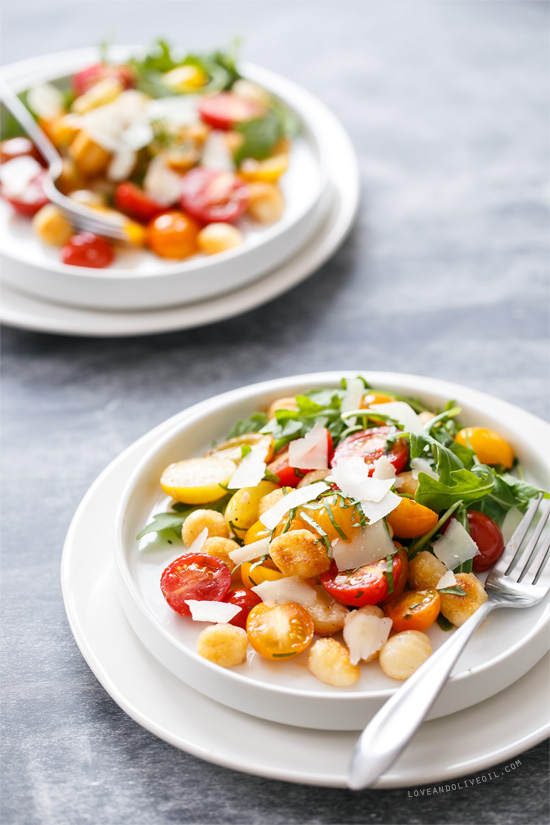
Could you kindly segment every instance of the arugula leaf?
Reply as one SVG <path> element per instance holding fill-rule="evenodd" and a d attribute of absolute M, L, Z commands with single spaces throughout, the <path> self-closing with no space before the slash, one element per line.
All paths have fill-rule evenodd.
<path fill-rule="evenodd" d="M 415 495 L 415 501 L 437 512 L 448 508 L 458 501 L 462 502 L 466 507 L 490 494 L 494 486 L 494 477 L 489 468 L 480 466 L 477 473 L 464 469 L 451 470 L 448 474 L 448 481 L 437 480 L 420 471 L 418 478 L 419 485 Z"/>
<path fill-rule="evenodd" d="M 245 158 L 253 158 L 259 160 L 264 160 L 269 156 L 276 144 L 283 134 L 279 120 L 271 110 L 265 117 L 252 119 L 235 125 L 235 129 L 245 138 L 234 154 L 234 161 L 239 166 Z"/>
<path fill-rule="evenodd" d="M 531 500 L 543 492 L 545 498 L 549 498 L 550 494 L 541 490 L 527 482 L 508 473 L 500 474 L 493 469 L 484 465 L 476 465 L 472 471 L 477 474 L 483 468 L 490 471 L 494 478 L 494 486 L 489 496 L 472 507 L 489 516 L 498 523 L 502 521 L 503 516 L 513 507 L 517 507 L 521 512 L 525 512 Z"/>
<path fill-rule="evenodd" d="M 462 461 L 451 448 L 446 446 L 431 436 L 422 434 L 421 436 L 410 432 L 409 436 L 410 446 L 410 458 L 424 457 L 425 449 L 430 449 L 436 465 L 436 469 L 440 477 L 440 482 L 447 485 L 451 483 L 451 472 L 464 469 L 464 465 Z"/>
<path fill-rule="evenodd" d="M 187 505 L 180 502 L 175 502 L 169 512 L 155 514 L 152 521 L 135 537 L 139 540 L 149 533 L 167 533 L 174 532 L 180 540 L 181 538 L 181 529 L 184 522 L 191 513 L 198 509 L 210 509 L 223 513 L 231 495 L 227 495 L 215 502 L 209 504 L 193 505 Z"/>
<path fill-rule="evenodd" d="M 235 423 L 228 434 L 227 439 L 229 439 L 243 435 L 248 433 L 260 431 L 267 421 L 267 414 L 264 412 L 256 412 L 247 418 L 239 420 Z"/>

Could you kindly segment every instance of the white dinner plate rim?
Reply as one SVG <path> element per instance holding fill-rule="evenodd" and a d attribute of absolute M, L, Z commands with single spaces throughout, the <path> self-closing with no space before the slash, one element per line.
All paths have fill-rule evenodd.
<path fill-rule="evenodd" d="M 336 773 L 322 777 L 304 770 L 291 772 L 283 761 L 277 768 L 266 768 L 258 762 L 239 758 L 240 754 L 228 756 L 218 753 L 212 743 L 204 744 L 174 733 L 126 697 L 109 670 L 109 662 L 103 660 L 101 652 L 90 634 L 90 629 L 82 620 L 72 589 L 71 564 L 74 553 L 73 536 L 77 533 L 80 520 L 92 504 L 97 493 L 121 464 L 140 453 L 157 436 L 178 423 L 188 412 L 209 408 L 209 401 L 203 401 L 179 413 L 157 426 L 130 445 L 103 470 L 85 494 L 72 519 L 63 548 L 60 576 L 64 603 L 70 628 L 81 654 L 100 683 L 120 708 L 145 729 L 177 748 L 212 763 L 241 772 L 272 779 L 324 787 L 346 787 L 345 777 Z M 499 762 L 512 758 L 543 741 L 550 734 L 550 720 L 540 724 L 538 715 L 535 729 L 523 736 L 485 750 L 474 758 L 446 768 L 439 761 L 435 767 L 435 773 L 428 774 L 422 771 L 424 766 L 415 760 L 414 765 L 420 767 L 420 772 L 403 780 L 399 775 L 382 778 L 376 788 L 402 788 L 432 782 L 440 782 L 457 778 L 476 771 L 484 770 Z M 473 713 L 474 708 L 468 708 L 460 712 L 428 723 L 431 732 L 435 727 L 456 720 L 456 737 L 468 728 L 468 715 Z M 509 696 L 510 714 L 514 711 L 515 702 L 512 694 L 519 692 L 521 683 L 528 679 L 528 674 L 503 692 Z M 143 648 L 143 655 L 150 659 L 150 667 L 157 668 L 169 678 L 174 678 Z M 224 707 L 228 722 L 235 717 L 238 723 L 240 713 Z M 321 732 L 328 748 L 335 735 L 335 731 Z M 197 693 L 183 684 L 188 694 L 190 705 Z M 294 736 L 306 736 L 308 732 L 291 727 Z M 346 732 L 341 734 L 346 740 L 355 741 L 356 735 Z M 500 725 L 498 729 L 507 735 L 508 727 Z M 265 724 L 262 720 L 252 718 L 259 727 Z M 522 409 L 527 421 L 534 417 Z M 126 633 L 134 634 L 128 623 Z M 491 713 L 490 699 L 487 712 Z M 508 407 L 507 402 L 496 400 Z M 411 748 L 416 747 L 414 739 Z"/>
<path fill-rule="evenodd" d="M 510 415 L 529 415 L 531 428 L 535 428 L 538 437 L 545 435 L 550 439 L 550 427 L 543 421 L 506 402 L 501 402 L 488 394 L 453 383 L 402 373 L 389 373 L 374 371 L 350 371 L 313 373 L 279 378 L 248 385 L 227 392 L 210 399 L 218 412 L 225 404 L 255 395 L 279 392 L 284 396 L 291 385 L 298 387 L 318 386 L 332 383 L 337 387 L 342 377 L 351 378 L 361 373 L 373 386 L 390 388 L 409 383 L 413 388 L 407 391 L 401 386 L 399 390 L 413 396 L 424 385 L 425 390 L 444 397 L 456 399 L 458 403 L 468 397 L 471 402 L 476 398 L 478 403 L 486 405 L 486 411 L 490 412 L 496 401 L 507 406 Z M 115 531 L 115 556 L 125 587 L 142 614 L 152 625 L 157 633 L 172 645 L 174 649 L 200 663 L 206 671 L 219 672 L 218 666 L 206 660 L 177 640 L 147 608 L 126 565 L 123 538 L 125 515 L 135 488 L 142 482 L 145 469 L 157 452 L 179 434 L 181 426 L 187 426 L 200 419 L 204 414 L 204 410 L 189 411 L 184 421 L 175 423 L 153 444 L 134 469 L 121 496 Z M 449 684 L 458 683 L 489 670 L 517 653 L 550 625 L 550 614 L 548 610 L 525 636 L 513 643 L 507 650 L 485 662 L 460 673 L 451 675 L 448 680 Z M 370 698 L 388 698 L 398 691 L 397 687 L 353 693 L 335 690 L 322 694 L 322 699 L 332 704 L 344 700 L 349 703 L 360 703 Z M 261 682 L 256 688 L 274 696 L 297 697 L 319 700 L 321 694 L 302 688 L 294 688 Z M 250 685 L 252 680 L 247 676 L 226 668 L 223 676 L 237 685 Z"/>

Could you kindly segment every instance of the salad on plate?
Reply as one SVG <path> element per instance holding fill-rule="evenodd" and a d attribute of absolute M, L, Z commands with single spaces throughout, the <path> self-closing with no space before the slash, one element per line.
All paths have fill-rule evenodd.
<path fill-rule="evenodd" d="M 163 471 L 159 484 L 172 501 L 170 511 L 157 513 L 138 535 L 143 552 L 154 552 L 155 542 L 147 545 L 152 533 L 183 545 L 162 573 L 160 586 L 167 604 L 186 621 L 205 625 L 197 635 L 197 654 L 224 668 L 243 664 L 251 650 L 269 661 L 286 661 L 306 651 L 308 670 L 324 684 L 342 688 L 356 684 L 366 663 L 377 660 L 386 676 L 405 681 L 433 651 L 426 631 L 437 622 L 445 631 L 464 623 L 487 598 L 482 577 L 504 551 L 503 524 L 517 519 L 540 490 L 526 481 L 511 445 L 500 434 L 485 427 L 460 423 L 461 409 L 451 400 L 441 409 L 432 409 L 422 401 L 370 386 L 360 376 L 332 389 L 313 389 L 291 397 L 276 399 L 270 407 L 234 424 L 224 442 L 215 444 L 202 456 L 172 463 Z"/>
<path fill-rule="evenodd" d="M 214 255 L 241 246 L 246 240 L 246 224 L 269 225 L 281 220 L 286 204 L 278 182 L 289 166 L 292 139 L 300 127 L 295 115 L 272 93 L 240 75 L 234 50 L 203 55 L 179 53 L 160 39 L 147 54 L 137 54 L 123 63 L 110 63 L 105 49 L 100 62 L 74 73 L 67 88 L 47 83 L 32 87 L 21 97 L 63 158 L 63 170 L 55 185 L 75 202 L 123 219 L 129 244 L 145 247 L 160 258 L 177 261 L 199 254 Z M 14 121 L 7 116 L 0 146 L 0 194 L 16 213 L 28 217 L 40 241 L 59 248 L 64 264 L 100 268 L 110 266 L 117 252 L 112 242 L 91 233 L 75 232 L 65 214 L 47 198 L 44 188 L 46 170 L 39 152 Z"/>

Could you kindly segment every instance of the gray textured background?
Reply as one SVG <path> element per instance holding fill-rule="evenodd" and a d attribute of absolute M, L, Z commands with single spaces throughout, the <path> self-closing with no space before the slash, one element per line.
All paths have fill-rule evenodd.
<path fill-rule="evenodd" d="M 1 62 L 99 42 L 112 29 L 120 42 L 141 42 L 161 33 L 195 49 L 224 44 L 236 33 L 245 36 L 244 56 L 291 77 L 328 103 L 349 130 L 360 159 L 363 197 L 358 222 L 343 249 L 311 279 L 267 306 L 216 326 L 142 339 L 96 340 L 57 337 L 3 329 L 3 499 L 2 586 L 4 703 L 2 822 L 8 825 L 164 825 L 168 823 L 257 823 L 276 825 L 299 823 L 542 823 L 548 819 L 546 746 L 541 745 L 522 756 L 521 770 L 470 790 L 413 801 L 405 791 L 352 793 L 288 785 L 242 775 L 204 763 L 156 739 L 124 715 L 95 680 L 76 648 L 64 616 L 59 583 L 60 549 L 73 512 L 93 479 L 124 447 L 165 418 L 210 395 L 251 381 L 320 369 L 382 369 L 418 373 L 457 381 L 488 391 L 544 417 L 548 415 L 548 101 L 548 3 L 538 2 L 116 2 L 2 2 Z"/>

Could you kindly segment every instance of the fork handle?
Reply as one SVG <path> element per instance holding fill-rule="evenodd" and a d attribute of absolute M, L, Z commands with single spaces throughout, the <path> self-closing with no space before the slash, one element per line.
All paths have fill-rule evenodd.
<path fill-rule="evenodd" d="M 425 662 L 381 708 L 366 727 L 358 740 L 351 762 L 347 785 L 354 790 L 370 787 L 396 760 L 423 721 L 447 679 L 451 670 L 468 641 L 477 628 L 495 606 L 494 602 L 486 601 L 463 625 L 454 632 L 450 639 Z"/>
<path fill-rule="evenodd" d="M 0 77 L 0 97 L 5 105 L 27 133 L 51 167 L 60 167 L 61 161 L 61 157 L 47 136 L 34 119 L 27 108 L 21 101 L 4 79 Z"/>

